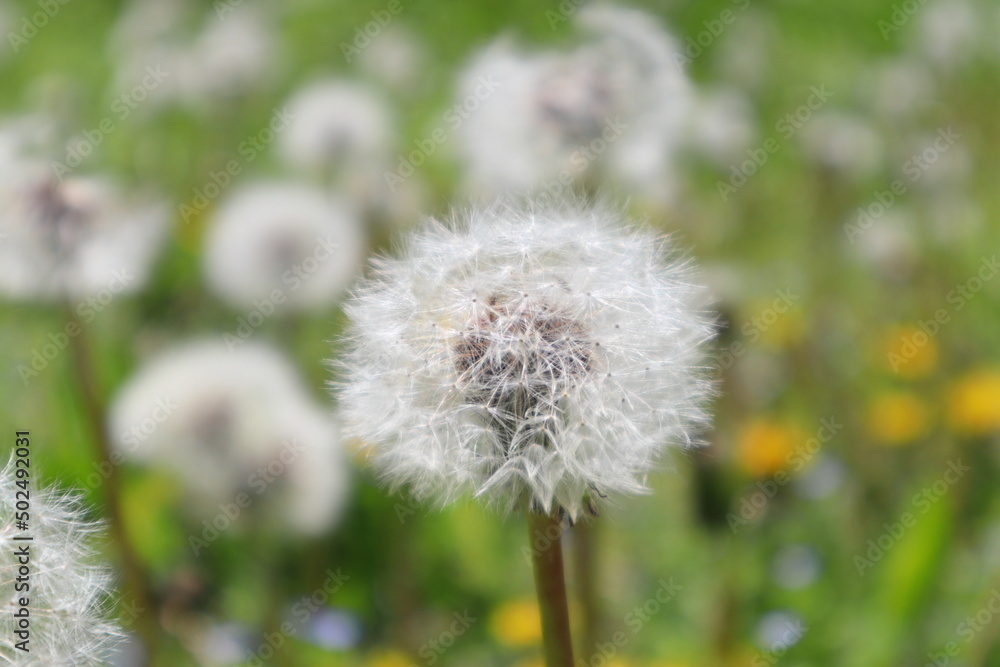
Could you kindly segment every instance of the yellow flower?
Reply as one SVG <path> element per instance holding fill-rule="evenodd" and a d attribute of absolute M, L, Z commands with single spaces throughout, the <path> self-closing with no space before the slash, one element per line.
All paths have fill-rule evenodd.
<path fill-rule="evenodd" d="M 959 433 L 972 436 L 987 435 L 1000 429 L 1000 369 L 983 369 L 969 373 L 963 377 L 950 388 L 947 403 L 949 423 Z"/>
<path fill-rule="evenodd" d="M 750 474 L 760 477 L 768 476 L 784 469 L 795 449 L 805 443 L 805 438 L 797 428 L 791 425 L 762 418 L 758 418 L 745 425 L 740 431 L 737 441 L 737 453 L 739 462 Z"/>
<path fill-rule="evenodd" d="M 917 379 L 928 376 L 937 367 L 939 356 L 939 349 L 936 341 L 920 328 L 909 326 L 895 328 L 889 333 L 886 339 L 885 352 L 885 359 L 890 371 L 908 379 Z"/>
<path fill-rule="evenodd" d="M 523 599 L 502 603 L 492 614 L 490 620 L 490 630 L 497 641 L 505 646 L 514 647 L 521 647 L 537 645 L 541 640 L 541 621 L 540 614 L 536 601 L 532 599 Z"/>
<path fill-rule="evenodd" d="M 514 667 L 546 667 L 545 661 L 541 658 L 536 657 L 517 662 Z"/>
<path fill-rule="evenodd" d="M 395 650 L 382 650 L 369 654 L 365 662 L 365 667 L 412 667 L 413 663 L 406 654 Z"/>
<path fill-rule="evenodd" d="M 868 417 L 868 430 L 875 440 L 888 445 L 902 445 L 910 443 L 926 435 L 929 427 L 929 406 L 916 394 L 906 391 L 889 391 L 878 395 L 870 407 Z"/>

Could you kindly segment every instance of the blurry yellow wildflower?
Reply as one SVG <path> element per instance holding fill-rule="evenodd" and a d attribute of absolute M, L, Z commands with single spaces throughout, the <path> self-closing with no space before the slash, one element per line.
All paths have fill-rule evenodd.
<path fill-rule="evenodd" d="M 868 417 L 868 428 L 871 435 L 876 441 L 889 445 L 904 445 L 919 439 L 927 434 L 929 425 L 929 405 L 913 392 L 903 391 L 887 391 L 877 396 L 870 407 Z"/>
<path fill-rule="evenodd" d="M 541 620 L 539 610 L 535 599 L 522 599 L 505 602 L 495 609 L 490 618 L 490 630 L 495 639 L 501 644 L 511 647 L 522 647 L 535 645 L 541 642 Z"/>
<path fill-rule="evenodd" d="M 520 661 L 515 664 L 515 667 L 546 667 L 545 662 L 542 658 L 535 657 L 535 658 L 528 659 Z"/>
<path fill-rule="evenodd" d="M 926 332 L 918 327 L 910 326 L 903 326 L 893 330 L 887 335 L 884 354 L 887 365 L 892 372 L 908 379 L 919 379 L 932 373 L 937 366 L 939 357 L 939 349 L 935 340 Z"/>
<path fill-rule="evenodd" d="M 950 388 L 947 403 L 949 423 L 958 432 L 965 435 L 987 435 L 1000 429 L 1000 369 L 981 369 L 970 373 L 961 378 Z"/>
<path fill-rule="evenodd" d="M 796 448 L 802 445 L 807 440 L 798 428 L 788 424 L 763 418 L 757 418 L 744 425 L 737 438 L 737 453 L 740 464 L 752 475 L 762 477 L 771 475 L 785 468 Z"/>
<path fill-rule="evenodd" d="M 400 651 L 392 650 L 382 650 L 370 654 L 364 663 L 366 667 L 412 667 L 413 663 L 406 654 Z"/>
<path fill-rule="evenodd" d="M 806 319 L 801 310 L 791 310 L 776 318 L 773 325 L 765 329 L 760 329 L 760 339 L 763 344 L 779 348 L 788 348 L 793 346 L 804 338 L 806 331 Z"/>

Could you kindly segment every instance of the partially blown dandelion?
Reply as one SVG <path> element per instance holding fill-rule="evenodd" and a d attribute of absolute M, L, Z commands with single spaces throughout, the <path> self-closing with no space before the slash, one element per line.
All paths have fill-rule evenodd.
<path fill-rule="evenodd" d="M 579 208 L 540 214 L 499 207 L 447 225 L 438 223 L 408 237 L 403 258 L 376 260 L 373 277 L 360 285 L 347 309 L 352 322 L 340 401 L 353 434 L 372 449 L 375 463 L 392 486 L 409 486 L 417 496 L 447 504 L 467 492 L 507 511 L 526 499 L 547 512 L 560 507 L 574 519 L 608 494 L 643 492 L 645 476 L 666 444 L 692 445 L 696 427 L 707 419 L 701 404 L 711 389 L 701 373 L 703 346 L 713 329 L 699 307 L 702 291 L 688 280 L 688 264 L 673 259 L 667 242 L 653 233 L 627 228 L 619 216 L 607 210 Z"/>
<path fill-rule="evenodd" d="M 104 664 L 109 652 L 121 637 L 119 629 L 111 619 L 107 602 L 111 589 L 111 572 L 97 560 L 94 542 L 101 532 L 100 525 L 86 521 L 82 507 L 74 496 L 54 489 L 30 490 L 30 529 L 26 533 L 15 524 L 19 486 L 13 458 L 0 473 L 0 663 L 42 667 L 61 667 Z M 27 598 L 30 627 L 26 652 L 17 647 L 18 612 L 21 598 Z M 30 589 L 18 587 L 21 563 L 16 553 L 27 545 L 31 557 L 28 565 Z M 31 541 L 16 541 L 15 536 L 31 536 Z"/>

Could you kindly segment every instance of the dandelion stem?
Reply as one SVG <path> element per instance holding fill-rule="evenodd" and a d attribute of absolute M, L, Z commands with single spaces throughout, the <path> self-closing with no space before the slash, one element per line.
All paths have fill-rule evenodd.
<path fill-rule="evenodd" d="M 561 521 L 557 514 L 535 512 L 529 507 L 527 514 L 529 533 L 529 543 L 532 554 L 535 581 L 542 624 L 545 657 L 547 667 L 573 667 L 573 650 L 570 628 L 563 562 Z"/>
<path fill-rule="evenodd" d="M 107 472 L 104 482 L 104 497 L 109 519 L 110 534 L 119 552 L 125 572 L 127 583 L 135 599 L 138 616 L 135 620 L 137 629 L 144 640 L 151 663 L 155 662 L 158 638 L 153 600 L 141 561 L 128 536 L 121 504 L 121 485 L 118 467 L 111 461 L 111 451 L 104 420 L 105 409 L 91 361 L 85 326 L 70 303 L 66 303 L 66 309 L 70 324 L 76 329 L 76 335 L 70 337 L 73 365 L 82 399 L 96 459 L 102 470 Z"/>
<path fill-rule="evenodd" d="M 597 517 L 577 522 L 573 527 L 575 575 L 574 579 L 581 610 L 582 626 L 580 630 L 580 647 L 584 659 L 589 659 L 595 649 L 599 638 L 600 626 L 600 606 L 597 586 L 596 541 Z"/>

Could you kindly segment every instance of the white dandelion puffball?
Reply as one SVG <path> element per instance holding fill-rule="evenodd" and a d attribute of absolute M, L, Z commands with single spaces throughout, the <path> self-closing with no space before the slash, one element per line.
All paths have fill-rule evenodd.
<path fill-rule="evenodd" d="M 231 97 L 256 88 L 270 81 L 281 59 L 281 53 L 275 33 L 273 20 L 262 4 L 242 3 L 228 6 L 226 15 L 218 16 L 220 9 L 208 15 L 205 29 L 193 45 L 197 57 L 190 72 L 192 84 L 189 94 L 196 99 L 222 95 Z"/>
<path fill-rule="evenodd" d="M 236 308 L 257 308 L 266 300 L 277 310 L 300 310 L 317 309 L 332 304 L 339 298 L 361 266 L 366 247 L 361 219 L 344 203 L 311 186 L 279 182 L 265 182 L 245 187 L 229 197 L 209 221 L 203 265 L 208 286 L 221 298 Z"/>
<path fill-rule="evenodd" d="M 835 171 L 851 179 L 860 180 L 873 177 L 885 164 L 885 148 L 879 132 L 866 117 L 839 110 L 824 110 L 817 113 L 802 129 L 799 135 L 800 146 L 806 158 L 815 164 Z"/>
<path fill-rule="evenodd" d="M 231 502 L 241 491 L 253 500 L 266 494 L 268 506 L 275 506 L 293 527 L 305 533 L 319 533 L 336 521 L 346 501 L 348 475 L 335 423 L 309 394 L 296 370 L 279 352 L 258 343 L 244 343 L 232 350 L 217 340 L 192 342 L 172 350 L 149 362 L 119 391 L 110 411 L 109 434 L 119 455 L 141 464 L 157 466 L 170 471 L 184 483 L 196 514 L 216 513 L 220 503 Z"/>
<path fill-rule="evenodd" d="M 371 449 L 373 463 L 393 487 L 408 486 L 415 496 L 445 504 L 469 493 L 505 511 L 527 498 L 545 511 L 560 507 L 574 518 L 610 493 L 643 493 L 645 476 L 667 445 L 694 445 L 697 428 L 708 421 L 702 405 L 712 389 L 704 371 L 704 345 L 714 330 L 702 307 L 703 291 L 689 281 L 688 264 L 674 259 L 668 241 L 654 233 L 629 227 L 616 212 L 572 206 L 560 211 L 528 212 L 500 206 L 447 225 L 435 222 L 406 238 L 401 259 L 376 259 L 372 277 L 360 285 L 347 307 L 350 323 L 338 394 L 349 433 Z"/>
<path fill-rule="evenodd" d="M 986 5 L 965 0 L 938 0 L 930 3 L 917 19 L 916 33 L 911 33 L 911 48 L 933 64 L 948 72 L 969 64 L 982 50 L 984 43 L 991 43 L 993 31 L 988 28 L 990 22 L 985 14 Z"/>
<path fill-rule="evenodd" d="M 703 91 L 696 98 L 694 110 L 690 117 L 686 145 L 694 152 L 724 169 L 739 161 L 758 138 L 753 106 L 747 95 L 735 87 L 727 86 Z"/>
<path fill-rule="evenodd" d="M 115 80 L 119 89 L 128 90 L 141 83 L 146 88 L 145 95 L 157 105 L 176 104 L 202 111 L 210 110 L 220 100 L 236 98 L 254 90 L 266 89 L 274 81 L 283 63 L 283 48 L 273 27 L 274 23 L 265 5 L 251 2 L 218 3 L 205 13 L 191 0 L 136 0 L 125 7 L 109 40 L 118 69 Z M 194 35 L 189 34 L 188 26 L 197 20 L 202 11 L 201 29 Z M 149 77 L 150 71 L 159 73 L 153 78 Z"/>
<path fill-rule="evenodd" d="M 84 510 L 74 496 L 49 488 L 37 489 L 30 486 L 30 509 L 27 532 L 17 527 L 19 493 L 24 481 L 13 458 L 0 473 L 0 663 L 37 667 L 102 665 L 122 636 L 112 619 L 108 598 L 112 591 L 112 572 L 98 560 L 95 541 L 100 540 L 101 526 L 86 520 Z M 22 598 L 26 598 L 29 621 L 27 652 L 20 650 L 16 644 L 25 638 L 17 635 Z M 26 547 L 28 552 L 28 590 L 24 591 L 20 557 Z M 17 540 L 18 536 L 31 536 L 31 541 Z"/>
<path fill-rule="evenodd" d="M 603 178 L 637 193 L 669 200 L 673 158 L 682 136 L 691 102 L 690 84 L 685 74 L 671 61 L 677 45 L 651 16 L 634 10 L 605 6 L 590 6 L 580 10 L 576 23 L 586 37 L 573 50 L 525 52 L 506 40 L 498 41 L 479 54 L 462 75 L 458 89 L 457 113 L 459 149 L 467 170 L 467 188 L 486 199 L 508 191 L 523 192 L 560 189 L 567 183 Z"/>
<path fill-rule="evenodd" d="M 406 95 L 413 93 L 426 83 L 421 73 L 426 70 L 428 58 L 426 47 L 415 33 L 396 24 L 392 24 L 382 31 L 374 41 L 358 55 L 358 66 L 371 78 L 382 83 L 392 91 Z"/>
<path fill-rule="evenodd" d="M 16 160 L 0 167 L 0 292 L 16 299 L 84 298 L 138 291 L 146 283 L 155 260 L 162 247 L 169 219 L 166 208 L 160 203 L 127 200 L 114 183 L 105 178 L 69 176 L 61 182 L 53 176 L 51 168 L 39 161 Z"/>
<path fill-rule="evenodd" d="M 293 166 L 313 170 L 338 168 L 370 170 L 383 167 L 390 158 L 395 139 L 394 126 L 391 110 L 375 91 L 362 84 L 336 79 L 329 79 L 312 83 L 295 94 L 288 103 L 289 125 L 278 137 L 277 148 L 284 159 Z"/>

